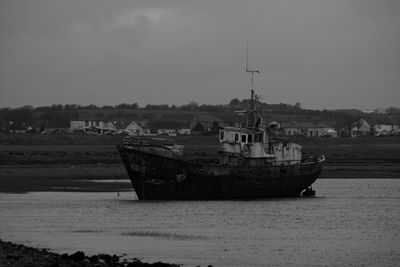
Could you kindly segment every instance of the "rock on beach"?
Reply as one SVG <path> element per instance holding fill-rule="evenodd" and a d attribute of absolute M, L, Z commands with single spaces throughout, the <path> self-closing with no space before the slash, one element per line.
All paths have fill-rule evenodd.
<path fill-rule="evenodd" d="M 45 249 L 39 249 L 0 240 L 0 266 L 9 267 L 40 267 L 44 266 L 51 267 L 65 267 L 69 266 L 76 267 L 152 267 L 178 267 L 181 265 L 160 262 L 152 263 L 145 263 L 137 259 L 130 261 L 123 260 L 125 261 L 120 262 L 120 257 L 116 255 L 100 254 L 99 255 L 87 256 L 83 251 L 78 251 L 72 254 L 59 254 L 51 252 Z"/>

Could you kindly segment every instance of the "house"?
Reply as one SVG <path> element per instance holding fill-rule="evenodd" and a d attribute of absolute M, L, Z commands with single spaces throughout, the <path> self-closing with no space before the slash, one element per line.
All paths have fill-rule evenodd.
<path fill-rule="evenodd" d="M 328 132 L 332 133 L 335 131 L 334 128 L 328 126 L 323 124 L 317 124 L 306 122 L 292 122 L 288 123 L 281 123 L 281 126 L 285 135 L 290 136 L 298 136 L 300 135 L 310 137 L 318 137 L 322 136 Z"/>
<path fill-rule="evenodd" d="M 283 130 L 283 134 L 287 136 L 292 136 L 303 135 L 305 134 L 302 128 L 299 124 L 300 123 L 291 122 L 293 123 L 285 123 L 285 122 L 280 124 Z"/>
<path fill-rule="evenodd" d="M 314 126 L 316 127 L 311 127 L 307 129 L 307 133 L 306 136 L 311 137 L 317 137 L 324 136 L 337 137 L 337 133 L 334 129 L 334 128 L 326 126 Z"/>
<path fill-rule="evenodd" d="M 371 131 L 371 128 L 367 121 L 363 120 L 365 119 L 360 119 L 359 121 L 355 122 L 352 123 L 351 127 L 351 131 L 350 135 L 351 137 L 366 136 L 370 135 Z"/>
<path fill-rule="evenodd" d="M 398 134 L 399 130 L 399 125 L 381 124 L 377 124 L 373 126 L 374 135 L 377 136 L 393 134 Z"/>
<path fill-rule="evenodd" d="M 135 121 L 133 121 L 129 123 L 121 132 L 124 132 L 130 135 L 133 135 L 140 136 L 144 135 L 150 131 L 146 131 L 144 127 L 139 123 Z"/>
<path fill-rule="evenodd" d="M 191 129 L 189 128 L 181 128 L 179 129 L 178 130 L 178 135 L 190 135 L 191 133 Z"/>
<path fill-rule="evenodd" d="M 217 127 L 221 127 L 225 126 L 225 122 L 222 120 L 211 114 L 200 114 L 196 116 L 196 118 L 192 121 L 190 123 L 190 129 L 192 129 L 194 128 L 200 123 L 204 129 L 205 133 L 206 132 L 212 131 L 212 129 Z"/>
<path fill-rule="evenodd" d="M 70 133 L 71 131 L 67 121 L 47 120 L 45 121 L 41 121 L 41 125 L 38 130 L 42 133 L 60 134 L 63 133 Z"/>
<path fill-rule="evenodd" d="M 69 130 L 72 132 L 80 131 L 87 132 L 97 132 L 101 134 L 111 131 L 117 131 L 117 127 L 116 127 L 114 122 L 107 121 L 93 120 L 78 120 L 74 121 L 70 121 L 70 126 Z"/>
<path fill-rule="evenodd" d="M 371 131 L 371 127 L 364 119 L 360 119 L 359 122 L 358 131 L 360 136 L 365 136 L 370 135 Z"/>
<path fill-rule="evenodd" d="M 348 126 L 346 126 L 344 127 L 340 129 L 339 129 L 338 133 L 340 137 L 350 137 L 351 128 Z"/>
<path fill-rule="evenodd" d="M 357 137 L 359 136 L 358 133 L 358 128 L 357 126 L 353 126 L 352 128 L 351 126 L 350 137 L 355 138 L 353 137 Z"/>
<path fill-rule="evenodd" d="M 199 122 L 196 122 L 198 123 L 194 125 L 191 129 L 191 134 L 194 135 L 200 135 L 204 134 L 205 130 L 206 131 L 203 125 Z"/>

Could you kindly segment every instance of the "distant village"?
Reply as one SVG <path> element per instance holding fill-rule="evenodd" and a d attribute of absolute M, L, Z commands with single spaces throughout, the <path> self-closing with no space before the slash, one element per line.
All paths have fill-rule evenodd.
<path fill-rule="evenodd" d="M 149 128 L 147 121 L 132 121 L 127 123 L 104 121 L 87 120 L 83 121 L 70 121 L 70 129 L 56 129 L 56 131 L 62 131 L 72 133 L 123 135 L 140 136 L 159 136 L 165 135 L 169 136 L 186 135 L 209 135 L 216 134 L 220 127 L 230 126 L 237 127 L 241 126 L 240 122 L 229 123 L 218 120 L 206 120 L 190 122 L 187 127 L 181 128 L 167 128 L 163 127 Z M 339 129 L 322 124 L 285 122 L 272 121 L 261 126 L 270 128 L 270 133 L 277 136 L 294 136 L 317 137 L 352 137 L 352 138 L 371 135 L 378 136 L 398 135 L 400 132 L 400 125 L 386 124 L 377 124 L 372 126 L 363 118 L 358 121 L 354 122 L 350 125 Z"/>
<path fill-rule="evenodd" d="M 183 126 L 177 127 L 175 123 L 163 122 L 154 123 L 146 120 L 137 121 L 133 120 L 129 121 L 107 121 L 90 119 L 80 120 L 71 120 L 68 127 L 62 127 L 42 126 L 37 128 L 27 125 L 15 126 L 13 121 L 2 121 L 2 125 L 1 132 L 6 133 L 27 134 L 31 133 L 50 134 L 60 134 L 64 133 L 75 134 L 98 135 L 119 135 L 142 136 L 166 136 L 189 135 L 212 135 L 217 134 L 220 127 L 230 126 L 237 127 L 243 126 L 245 124 L 239 121 L 231 122 L 224 121 L 213 116 L 208 115 L 187 123 Z M 261 127 L 270 129 L 270 135 L 279 136 L 328 137 L 334 138 L 341 137 L 349 137 L 354 138 L 364 136 L 383 136 L 398 135 L 400 132 L 400 124 L 380 124 L 370 125 L 365 119 L 361 119 L 339 129 L 334 126 L 327 123 L 293 122 L 282 122 L 274 120 L 261 124 Z"/>
<path fill-rule="evenodd" d="M 69 134 L 102 135 L 158 136 L 198 135 L 216 135 L 221 127 L 229 126 L 238 127 L 246 126 L 245 117 L 234 111 L 247 106 L 246 100 L 241 101 L 234 99 L 227 105 L 205 105 L 199 106 L 193 103 L 179 107 L 164 105 L 152 105 L 145 108 L 139 108 L 137 104 L 114 107 L 106 106 L 102 108 L 91 105 L 87 107 L 54 105 L 50 107 L 7 109 L 0 110 L 1 133 L 10 134 Z M 365 136 L 375 136 L 380 137 L 400 134 L 400 114 L 399 109 L 394 108 L 388 113 L 374 114 L 357 110 L 335 111 L 317 111 L 301 109 L 299 102 L 295 105 L 280 104 L 270 105 L 261 102 L 260 109 L 261 127 L 269 129 L 271 135 L 292 137 L 296 136 L 341 138 L 345 137 L 354 138 Z"/>

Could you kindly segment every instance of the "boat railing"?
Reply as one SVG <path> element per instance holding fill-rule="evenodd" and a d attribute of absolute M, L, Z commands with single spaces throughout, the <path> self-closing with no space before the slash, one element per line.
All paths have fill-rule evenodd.
<path fill-rule="evenodd" d="M 143 146 L 150 145 L 160 145 L 158 146 L 165 145 L 171 145 L 173 144 L 168 144 L 166 139 L 160 138 L 141 137 L 135 136 L 127 136 L 122 139 L 122 143 L 125 145 L 136 145 L 134 146 L 141 145 L 145 145 Z"/>
<path fill-rule="evenodd" d="M 303 155 L 303 157 L 301 161 L 302 163 L 306 163 L 321 162 L 325 161 L 325 157 L 324 155 L 310 154 L 306 154 L 308 155 Z"/>

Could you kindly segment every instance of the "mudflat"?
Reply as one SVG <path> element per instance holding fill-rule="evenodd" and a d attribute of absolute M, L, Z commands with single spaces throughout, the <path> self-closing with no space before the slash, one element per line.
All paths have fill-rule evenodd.
<path fill-rule="evenodd" d="M 0 170 L 1 192 L 52 191 L 88 191 L 92 192 L 132 190 L 128 180 L 128 176 L 122 163 L 116 147 L 122 141 L 121 137 L 109 136 L 54 135 L 0 135 Z M 303 154 L 312 153 L 324 154 L 327 160 L 321 178 L 400 178 L 400 136 L 387 137 L 381 138 L 372 136 L 363 138 L 298 138 L 297 142 L 303 144 Z M 218 141 L 215 136 L 203 136 L 199 137 L 185 136 L 186 137 L 169 138 L 165 141 L 185 145 L 185 153 L 189 158 L 217 157 Z M 98 180 L 110 180 L 106 183 L 96 181 Z"/>

